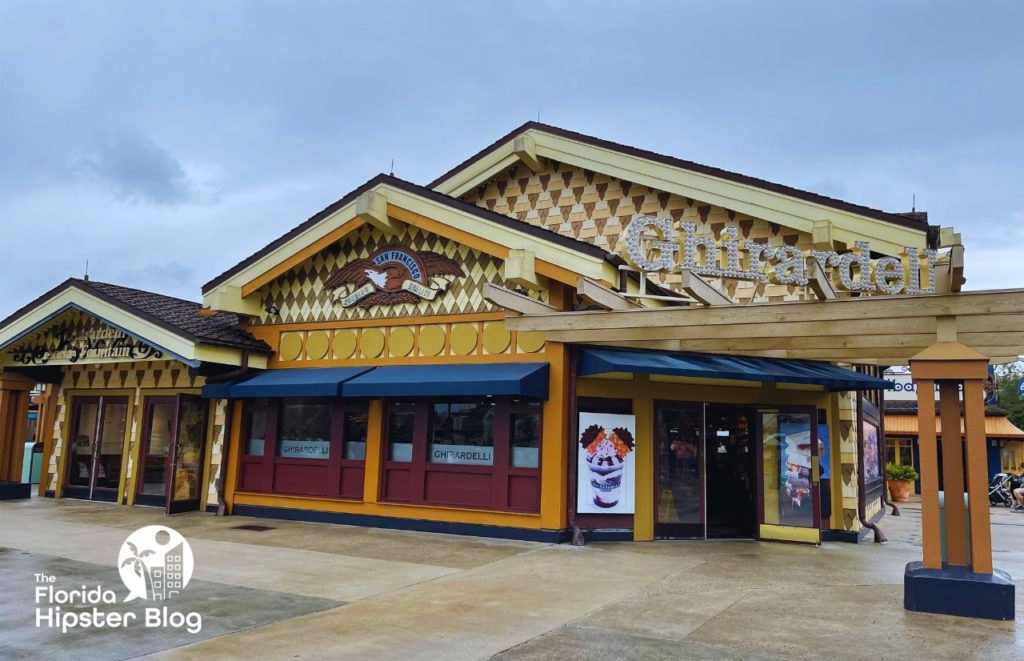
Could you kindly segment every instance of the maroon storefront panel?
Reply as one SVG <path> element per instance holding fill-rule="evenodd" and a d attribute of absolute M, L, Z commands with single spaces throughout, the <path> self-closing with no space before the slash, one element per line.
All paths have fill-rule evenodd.
<path fill-rule="evenodd" d="M 491 455 L 490 465 L 436 463 L 429 461 L 431 410 L 434 405 L 461 401 L 423 399 L 392 404 L 385 407 L 384 441 L 381 446 L 385 456 L 380 495 L 383 501 L 454 506 L 510 511 L 540 512 L 540 406 L 504 397 L 495 397 Z M 513 415 L 536 416 L 538 467 L 511 467 L 513 433 L 510 423 Z M 392 407 L 399 408 L 407 415 L 410 410 L 414 411 L 414 424 L 411 440 L 412 448 L 410 461 L 390 461 L 391 417 Z"/>
<path fill-rule="evenodd" d="M 331 405 L 328 459 L 321 459 L 277 456 L 281 430 L 281 408 L 286 399 L 253 400 L 246 403 L 244 433 L 240 463 L 240 490 L 244 491 L 293 495 L 362 499 L 365 460 L 344 459 L 344 443 L 358 440 L 345 438 L 344 420 L 346 415 L 367 415 L 368 407 L 366 402 L 324 398 L 319 401 Z M 250 440 L 256 432 L 255 419 L 263 415 L 264 429 L 262 453 L 250 454 Z"/>

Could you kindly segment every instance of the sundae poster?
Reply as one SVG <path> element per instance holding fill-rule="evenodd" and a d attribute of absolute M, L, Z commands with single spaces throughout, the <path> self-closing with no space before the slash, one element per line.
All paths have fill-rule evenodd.
<path fill-rule="evenodd" d="M 631 415 L 580 412 L 579 417 L 579 434 L 576 445 L 578 454 L 577 513 L 614 514 L 633 514 L 635 505 L 635 416 Z"/>

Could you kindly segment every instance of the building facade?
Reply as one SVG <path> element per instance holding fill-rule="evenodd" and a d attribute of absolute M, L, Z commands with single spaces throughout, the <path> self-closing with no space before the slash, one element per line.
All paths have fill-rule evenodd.
<path fill-rule="evenodd" d="M 88 298 L 99 287 L 109 297 L 115 286 L 74 281 L 72 309 L 39 300 L 0 324 L 0 359 L 6 371 L 51 384 L 41 420 L 52 433 L 45 493 L 178 508 L 220 508 L 228 513 L 555 541 L 572 539 L 755 538 L 817 543 L 824 539 L 859 540 L 883 513 L 883 371 L 915 346 L 890 347 L 846 337 L 841 326 L 862 318 L 842 300 L 866 310 L 868 301 L 957 292 L 962 280 L 962 248 L 956 235 L 929 225 L 923 213 L 889 213 L 530 122 L 424 187 L 386 175 L 377 176 L 204 285 L 202 302 L 171 316 L 131 298 L 114 312 Z M 68 353 L 68 338 L 108 338 L 118 338 L 118 352 Z M 145 322 L 163 316 L 172 329 Z"/>

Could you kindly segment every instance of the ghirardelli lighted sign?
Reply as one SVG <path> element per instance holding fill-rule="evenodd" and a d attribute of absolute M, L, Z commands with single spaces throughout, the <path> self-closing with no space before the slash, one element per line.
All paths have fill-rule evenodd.
<path fill-rule="evenodd" d="M 728 227 L 723 230 L 719 243 L 711 236 L 698 236 L 695 223 L 680 222 L 681 240 L 672 226 L 672 220 L 645 215 L 632 221 L 624 232 L 627 255 L 636 267 L 647 272 L 689 271 L 697 275 L 790 285 L 806 285 L 812 259 L 816 261 L 827 274 L 833 268 L 843 289 L 869 293 L 876 290 L 889 295 L 935 293 L 935 270 L 937 255 L 936 250 L 907 247 L 903 257 L 882 257 L 872 264 L 869 241 L 858 241 L 851 252 L 841 254 L 834 251 L 811 250 L 806 254 L 795 246 L 771 246 L 751 241 L 738 241 L 738 228 Z M 927 289 L 921 286 L 921 268 L 926 272 Z M 645 245 L 646 235 L 653 233 L 657 235 L 649 245 Z"/>

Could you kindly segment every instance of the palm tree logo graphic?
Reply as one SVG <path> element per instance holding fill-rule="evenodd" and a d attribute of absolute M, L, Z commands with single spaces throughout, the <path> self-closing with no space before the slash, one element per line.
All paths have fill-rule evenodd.
<path fill-rule="evenodd" d="M 154 550 L 146 549 L 140 553 L 137 546 L 129 540 L 124 543 L 130 550 L 132 555 L 124 560 L 121 564 L 121 568 L 125 568 L 131 566 L 136 575 L 145 579 L 145 586 L 146 592 L 143 596 L 143 598 L 153 594 L 153 590 L 152 586 L 153 582 L 151 570 L 146 562 L 145 558 L 156 555 Z"/>
<path fill-rule="evenodd" d="M 121 579 L 130 591 L 124 602 L 140 599 L 150 601 L 162 601 L 178 595 L 190 581 L 194 567 L 194 558 L 189 543 L 180 533 L 166 526 L 152 525 L 143 527 L 130 534 L 122 545 L 117 560 L 117 566 Z"/>

